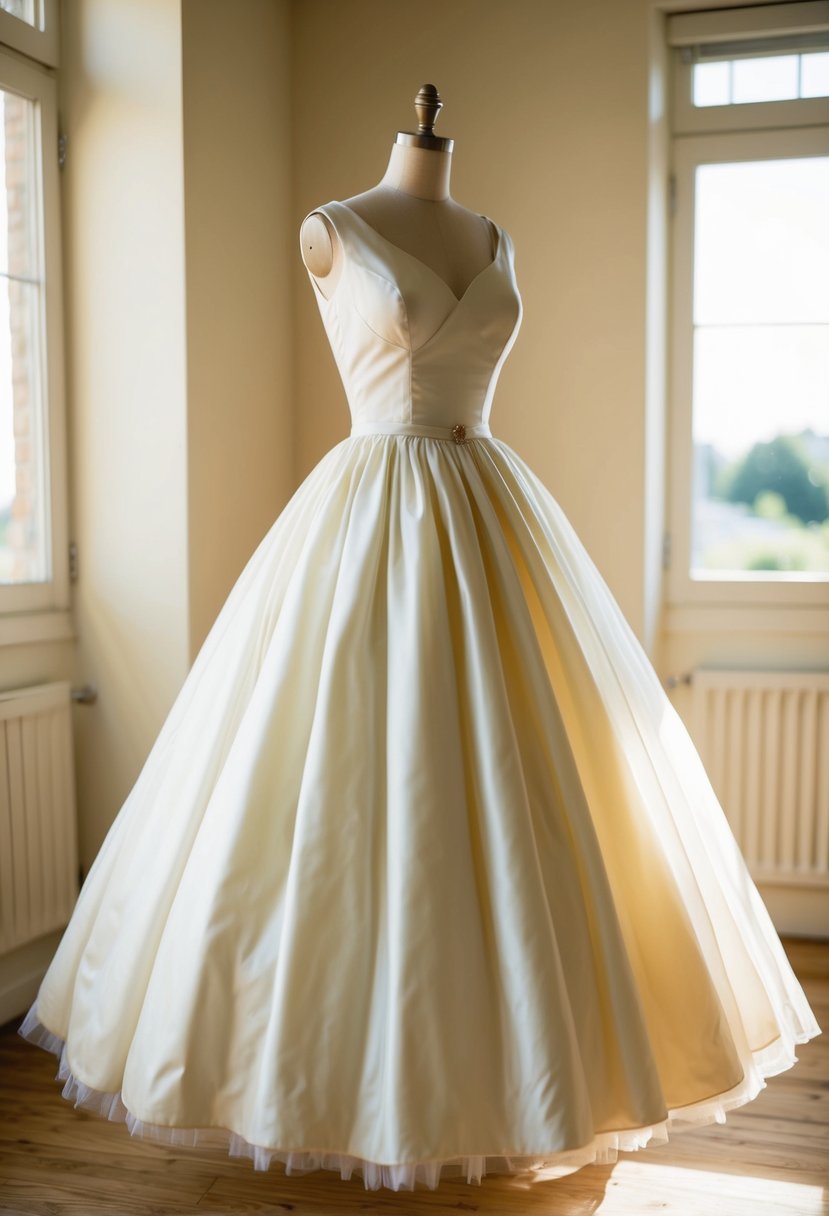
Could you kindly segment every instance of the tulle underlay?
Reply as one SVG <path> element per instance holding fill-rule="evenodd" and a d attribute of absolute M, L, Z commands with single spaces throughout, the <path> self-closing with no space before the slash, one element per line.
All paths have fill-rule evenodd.
<path fill-rule="evenodd" d="M 274 1160 L 283 1163 L 287 1176 L 322 1170 L 338 1171 L 343 1180 L 349 1180 L 354 1172 L 361 1174 L 366 1189 L 414 1190 L 417 1182 L 434 1191 L 442 1177 L 459 1177 L 478 1185 L 485 1174 L 513 1174 L 542 1169 L 547 1177 L 566 1175 L 588 1164 L 615 1163 L 619 1151 L 632 1151 L 669 1142 L 669 1133 L 713 1123 L 726 1123 L 726 1112 L 752 1101 L 765 1086 L 765 1078 L 787 1070 L 797 1062 L 793 1044 L 806 1042 L 812 1035 L 792 1031 L 783 1034 L 766 1047 L 752 1054 L 752 1065 L 739 1085 L 729 1092 L 669 1112 L 667 1120 L 647 1126 L 597 1134 L 591 1142 L 575 1149 L 531 1156 L 526 1155 L 482 1153 L 451 1158 L 398 1163 L 379 1163 L 346 1153 L 321 1149 L 293 1150 L 253 1144 L 232 1129 L 221 1127 L 180 1128 L 141 1121 L 126 1108 L 119 1093 L 106 1092 L 90 1087 L 73 1074 L 68 1064 L 66 1041 L 40 1023 L 33 1004 L 18 1028 L 19 1035 L 60 1058 L 56 1078 L 65 1082 L 61 1095 L 78 1108 L 116 1122 L 124 1122 L 132 1136 L 172 1146 L 225 1148 L 230 1157 L 250 1157 L 255 1170 L 267 1171 Z"/>

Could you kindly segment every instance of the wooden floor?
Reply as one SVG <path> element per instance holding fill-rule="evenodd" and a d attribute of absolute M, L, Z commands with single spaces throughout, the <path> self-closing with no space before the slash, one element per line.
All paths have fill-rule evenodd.
<path fill-rule="evenodd" d="M 614 1165 L 588 1166 L 562 1179 L 544 1179 L 543 1174 L 485 1178 L 480 1186 L 445 1180 L 435 1192 L 419 1186 L 414 1192 L 367 1191 L 356 1174 L 348 1183 L 330 1171 L 287 1178 L 276 1163 L 269 1172 L 254 1172 L 250 1159 L 232 1159 L 223 1151 L 171 1150 L 129 1137 L 127 1127 L 81 1112 L 60 1096 L 56 1058 L 15 1034 L 20 1018 L 0 1028 L 0 1213 L 48 1216 L 176 1216 L 180 1213 L 289 1213 L 319 1216 L 347 1213 L 476 1213 L 499 1214 L 534 1213 L 546 1216 L 642 1216 L 657 1212 L 664 1216 L 818 1216 L 829 1212 L 829 943 L 790 940 L 784 943 L 824 1033 L 798 1049 L 799 1062 L 789 1071 L 771 1079 L 755 1101 L 729 1115 L 727 1123 L 676 1134 L 666 1146 L 621 1155 Z"/>

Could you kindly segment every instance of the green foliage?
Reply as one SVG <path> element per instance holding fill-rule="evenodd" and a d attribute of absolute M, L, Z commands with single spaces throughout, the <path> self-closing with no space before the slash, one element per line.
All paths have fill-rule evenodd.
<path fill-rule="evenodd" d="M 745 568 L 749 570 L 764 571 L 794 571 L 807 569 L 807 564 L 802 554 L 792 552 L 788 554 L 766 550 L 755 553 L 747 562 Z"/>
<path fill-rule="evenodd" d="M 797 436 L 780 435 L 769 441 L 755 443 L 744 458 L 731 467 L 720 480 L 719 489 L 727 501 L 746 503 L 756 509 L 756 503 L 765 501 L 762 496 L 770 492 L 782 499 L 786 513 L 805 523 L 821 523 L 829 517 L 829 489 L 826 478 L 811 468 L 804 446 Z"/>
<path fill-rule="evenodd" d="M 826 572 L 829 568 L 829 523 L 805 525 L 790 516 L 784 516 L 784 521 L 787 525 L 776 534 L 764 537 L 733 537 L 708 546 L 700 555 L 700 566 L 706 570 L 775 571 L 783 573 L 808 572 Z"/>
<path fill-rule="evenodd" d="M 755 515 L 767 519 L 782 520 L 787 516 L 786 503 L 782 495 L 776 491 L 768 490 L 759 493 L 754 501 L 753 507 Z"/>

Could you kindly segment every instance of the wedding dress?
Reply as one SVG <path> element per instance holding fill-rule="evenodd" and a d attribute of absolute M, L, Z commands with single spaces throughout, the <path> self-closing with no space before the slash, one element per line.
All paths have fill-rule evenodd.
<path fill-rule="evenodd" d="M 667 1139 L 669 1131 L 716 1119 L 757 1096 L 767 1077 L 795 1064 L 794 1046 L 820 1033 L 689 736 L 630 626 L 552 493 L 489 425 L 494 389 L 523 317 L 510 234 L 492 221 L 493 259 L 458 297 L 429 266 L 385 239 L 343 202 L 322 205 L 343 246 L 343 272 L 329 299 L 310 278 L 351 411 L 351 433 L 327 452 L 295 492 L 245 565 L 192 666 L 132 790 L 108 831 L 20 1034 L 58 1055 L 64 1096 L 80 1107 L 126 1123 L 130 1133 L 176 1145 L 219 1144 L 264 1170 L 276 1159 L 291 1173 L 325 1168 L 394 1189 L 541 1167 L 559 1173 Z"/>

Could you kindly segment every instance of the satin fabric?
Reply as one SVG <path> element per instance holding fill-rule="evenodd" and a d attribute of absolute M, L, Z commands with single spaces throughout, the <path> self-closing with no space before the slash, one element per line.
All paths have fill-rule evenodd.
<path fill-rule="evenodd" d="M 714 1120 L 757 1095 L 766 1077 L 795 1063 L 794 1046 L 820 1033 L 688 734 L 618 605 L 552 494 L 488 423 L 495 384 L 523 314 L 509 235 L 495 224 L 493 258 L 459 300 L 431 269 L 378 235 L 343 203 L 322 206 L 344 245 L 343 273 L 329 300 L 310 279 L 348 398 L 353 433 L 326 452 L 259 543 L 222 608 L 84 882 L 74 913 L 19 1033 L 59 1055 L 64 1096 L 147 1137 L 175 1144 L 220 1143 L 263 1169 L 276 1159 L 291 1173 L 326 1167 L 392 1189 L 542 1166 L 560 1172 L 667 1138 L 669 1129 Z"/>

